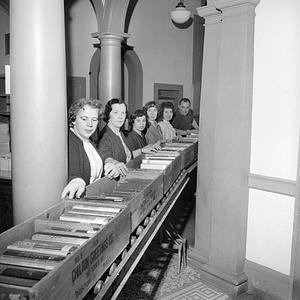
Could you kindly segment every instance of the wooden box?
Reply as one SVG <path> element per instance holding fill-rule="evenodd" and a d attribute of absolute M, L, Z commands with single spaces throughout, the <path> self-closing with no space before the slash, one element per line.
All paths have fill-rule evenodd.
<path fill-rule="evenodd" d="M 140 192 L 135 194 L 135 196 L 130 200 L 125 202 L 128 206 L 131 213 L 132 231 L 134 231 L 137 227 L 151 211 L 162 198 L 163 196 L 163 176 L 161 173 L 150 170 L 138 170 L 129 173 L 124 180 L 129 180 L 138 178 L 148 179 L 152 181 Z"/>
<path fill-rule="evenodd" d="M 182 158 L 182 169 L 188 167 L 195 159 L 195 144 L 192 144 L 189 146 L 184 150 L 183 149 Z"/>
<path fill-rule="evenodd" d="M 63 261 L 32 287 L 21 287 L 5 284 L 0 284 L 0 299 L 41 299 L 50 300 L 65 299 L 81 299 L 92 287 L 119 255 L 128 244 L 130 237 L 130 217 L 128 209 L 124 208 L 121 212 L 106 224 L 101 230 L 88 240 L 72 253 L 67 256 Z M 83 201 L 76 201 L 64 200 L 40 214 L 8 230 L 0 235 L 0 255 L 4 252 L 7 246 L 18 240 L 23 240 L 32 236 L 36 229 L 35 224 L 35 219 L 57 220 L 60 214 L 75 204 L 83 204 Z M 98 205 L 94 202 L 93 205 Z"/>
<path fill-rule="evenodd" d="M 164 170 L 163 171 L 163 178 L 164 176 L 163 183 L 163 190 L 164 194 L 168 191 L 171 186 L 175 181 L 181 172 L 182 168 L 182 154 L 179 155 L 179 156 L 175 158 L 169 166 Z"/>
<path fill-rule="evenodd" d="M 131 196 L 120 203 L 124 203 L 130 211 L 131 217 L 131 231 L 135 230 L 136 228 L 151 211 L 160 200 L 163 196 L 163 174 L 160 172 L 149 170 L 143 170 L 134 168 L 131 168 L 127 176 L 123 177 L 118 181 L 114 181 L 104 178 L 101 179 L 89 186 L 86 195 L 87 197 L 91 197 L 103 194 L 104 193 L 113 195 L 116 189 L 125 182 L 129 181 L 133 181 L 136 179 L 150 180 L 140 191 L 136 192 L 132 192 Z M 133 161 L 138 164 L 131 164 L 130 167 L 136 167 L 140 164 L 141 160 L 140 158 Z M 106 201 L 101 201 L 102 203 Z"/>

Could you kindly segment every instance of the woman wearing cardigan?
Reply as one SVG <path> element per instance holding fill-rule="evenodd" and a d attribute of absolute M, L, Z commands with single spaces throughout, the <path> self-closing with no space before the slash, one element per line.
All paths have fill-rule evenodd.
<path fill-rule="evenodd" d="M 69 199 L 78 198 L 82 195 L 85 190 L 86 186 L 102 177 L 103 169 L 103 160 L 92 143 L 90 137 L 96 130 L 102 110 L 102 106 L 99 100 L 91 99 L 80 99 L 73 102 L 68 111 L 69 130 L 68 149 L 69 147 L 68 158 L 68 178 L 69 182 L 62 192 L 62 198 L 68 197 Z M 107 165 L 105 168 L 105 174 L 110 178 L 118 176 L 117 170 L 111 165 Z"/>
<path fill-rule="evenodd" d="M 98 150 L 101 154 L 105 163 L 112 165 L 116 168 L 120 175 L 124 176 L 129 172 L 125 164 L 133 157 L 132 152 L 126 138 L 121 130 L 127 115 L 127 107 L 124 101 L 121 99 L 114 98 L 107 102 L 105 108 L 104 115 L 103 119 L 107 124 L 102 131 L 98 145 Z"/>

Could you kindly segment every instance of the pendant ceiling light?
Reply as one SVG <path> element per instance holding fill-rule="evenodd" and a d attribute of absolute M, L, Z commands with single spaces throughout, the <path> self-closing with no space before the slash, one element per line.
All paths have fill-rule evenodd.
<path fill-rule="evenodd" d="M 183 2 L 183 0 L 180 0 L 176 6 L 175 10 L 171 11 L 171 18 L 175 23 L 182 24 L 188 21 L 191 15 L 191 12 L 188 10 L 186 8 Z"/>

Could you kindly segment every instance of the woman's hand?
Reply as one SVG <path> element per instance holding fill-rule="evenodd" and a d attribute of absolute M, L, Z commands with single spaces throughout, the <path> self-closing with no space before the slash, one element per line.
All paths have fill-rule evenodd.
<path fill-rule="evenodd" d="M 109 157 L 105 161 L 105 165 L 104 170 L 105 168 L 105 176 L 107 176 L 110 178 L 114 178 L 120 176 L 126 176 L 128 172 L 128 170 L 125 164 L 114 159 Z M 106 168 L 107 168 L 107 171 L 106 171 L 105 167 Z M 106 167 L 106 164 L 108 166 Z"/>
<path fill-rule="evenodd" d="M 121 177 L 122 176 L 126 176 L 128 172 L 128 168 L 126 166 L 123 162 L 119 162 L 115 164 L 115 166 Z"/>
<path fill-rule="evenodd" d="M 117 168 L 114 163 L 106 163 L 104 167 L 104 175 L 108 177 L 110 179 L 116 178 L 120 176 L 120 174 Z"/>
<path fill-rule="evenodd" d="M 162 143 L 159 141 L 157 142 L 154 144 L 153 143 L 153 148 L 156 150 L 161 150 L 162 149 L 160 144 Z"/>
<path fill-rule="evenodd" d="M 157 149 L 153 146 L 155 145 L 148 145 L 142 148 L 141 149 L 141 153 L 144 154 L 150 154 L 154 152 L 157 152 Z"/>
<path fill-rule="evenodd" d="M 83 179 L 79 178 L 74 178 L 76 179 L 71 180 L 64 189 L 61 195 L 61 197 L 62 199 L 67 197 L 67 195 L 69 199 L 78 198 L 82 195 L 85 190 L 85 187 L 86 185 Z"/>

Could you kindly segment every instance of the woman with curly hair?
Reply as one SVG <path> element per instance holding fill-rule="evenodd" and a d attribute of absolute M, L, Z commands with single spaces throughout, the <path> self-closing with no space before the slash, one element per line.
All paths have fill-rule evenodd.
<path fill-rule="evenodd" d="M 78 198 L 82 195 L 85 190 L 86 186 L 101 178 L 103 171 L 103 160 L 90 140 L 91 135 L 94 133 L 98 125 L 99 119 L 103 111 L 103 107 L 99 100 L 93 99 L 80 99 L 73 102 L 68 111 L 69 132 L 68 145 L 68 178 L 69 182 L 62 192 L 62 198 L 68 197 L 69 199 Z M 116 170 L 110 166 L 105 166 L 105 173 L 110 177 L 118 176 Z"/>

